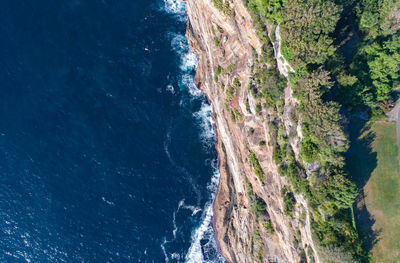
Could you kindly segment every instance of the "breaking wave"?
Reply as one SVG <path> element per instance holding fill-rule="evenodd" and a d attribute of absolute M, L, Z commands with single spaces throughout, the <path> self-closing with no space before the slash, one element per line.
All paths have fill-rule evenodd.
<path fill-rule="evenodd" d="M 212 106 L 208 103 L 204 101 L 203 100 L 200 110 L 197 112 L 193 113 L 193 115 L 200 123 L 202 130 L 201 134 L 201 138 L 205 144 L 209 147 L 213 147 L 215 143 L 215 139 L 216 135 L 214 127 L 213 113 Z"/>
<path fill-rule="evenodd" d="M 194 72 L 197 66 L 197 57 L 190 50 L 189 44 L 188 44 L 186 36 L 181 34 L 171 33 L 172 40 L 171 41 L 171 45 L 172 49 L 176 52 L 180 59 L 180 68 L 181 72 L 179 84 L 181 90 L 188 90 L 191 96 L 197 98 L 203 95 L 201 91 L 195 86 L 194 81 Z"/>
<path fill-rule="evenodd" d="M 218 185 L 220 175 L 218 169 L 217 161 L 214 161 L 213 164 L 214 172 L 210 183 L 208 186 L 210 193 L 209 201 L 206 204 L 201 219 L 201 223 L 199 227 L 192 233 L 191 241 L 191 245 L 185 258 L 185 263 L 195 263 L 199 262 L 210 263 L 221 263 L 226 261 L 219 252 L 216 241 L 214 235 L 214 230 L 212 225 L 213 207 L 213 202 Z"/>
<path fill-rule="evenodd" d="M 211 163 L 213 170 L 213 174 L 210 182 L 207 187 L 209 194 L 207 201 L 203 208 L 198 207 L 185 204 L 185 200 L 181 200 L 178 205 L 178 209 L 173 214 L 173 240 L 175 239 L 179 228 L 176 223 L 176 216 L 181 209 L 188 209 L 192 212 L 191 217 L 202 212 L 199 225 L 192 231 L 190 246 L 185 256 L 174 253 L 168 254 L 165 249 L 165 244 L 172 241 L 164 240 L 161 246 L 164 253 L 166 262 L 172 260 L 176 262 L 197 263 L 201 262 L 208 263 L 219 263 L 226 262 L 220 253 L 214 236 L 214 230 L 212 225 L 213 209 L 213 202 L 218 185 L 219 179 L 218 162 L 215 158 Z M 190 99 L 199 100 L 201 101 L 200 109 L 192 114 L 198 122 L 201 128 L 201 139 L 207 147 L 212 147 L 215 145 L 216 133 L 214 126 L 212 106 L 207 101 L 202 92 L 198 89 L 194 83 L 194 72 L 197 66 L 197 58 L 190 50 L 186 35 L 174 33 L 169 33 L 171 41 L 171 47 L 176 52 L 180 59 L 180 67 L 181 73 L 179 79 L 179 88 L 189 93 Z M 177 17 L 179 21 L 187 21 L 186 8 L 184 0 L 164 0 L 164 11 Z"/>
<path fill-rule="evenodd" d="M 164 3 L 163 4 L 162 8 L 164 11 L 177 17 L 178 20 L 184 22 L 187 20 L 186 11 L 186 5 L 184 1 L 182 0 L 163 0 Z"/>

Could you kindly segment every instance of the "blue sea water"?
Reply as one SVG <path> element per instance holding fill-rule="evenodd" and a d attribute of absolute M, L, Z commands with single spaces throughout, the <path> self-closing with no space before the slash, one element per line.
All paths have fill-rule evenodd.
<path fill-rule="evenodd" d="M 218 182 L 217 161 L 214 145 L 215 141 L 211 107 L 192 81 L 197 58 L 190 53 L 184 33 L 186 28 L 185 4 L 180 0 L 37 0 L 2 0 L 0 4 L 0 179 L 0 262 L 223 262 L 213 237 L 211 204 Z"/>

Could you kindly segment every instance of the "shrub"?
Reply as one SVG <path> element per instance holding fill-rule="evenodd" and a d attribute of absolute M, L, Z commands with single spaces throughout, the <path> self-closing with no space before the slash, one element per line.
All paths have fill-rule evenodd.
<path fill-rule="evenodd" d="M 250 207 L 252 212 L 255 216 L 255 217 L 257 221 L 262 212 L 266 210 L 266 204 L 263 199 L 257 196 L 253 196 L 251 200 L 250 201 Z"/>
<path fill-rule="evenodd" d="M 232 85 L 228 84 L 226 90 L 225 89 L 226 97 L 227 101 L 230 102 L 232 101 L 235 95 L 236 91 L 236 90 Z"/>
<path fill-rule="evenodd" d="M 236 77 L 233 82 L 234 86 L 238 88 L 241 87 L 241 84 L 238 78 Z"/>
<path fill-rule="evenodd" d="M 273 159 L 275 163 L 275 164 L 280 165 L 286 157 L 286 150 L 277 145 L 274 149 L 273 155 Z"/>
<path fill-rule="evenodd" d="M 222 67 L 218 65 L 218 66 L 216 70 L 216 74 L 215 72 L 216 76 L 219 76 L 222 72 L 223 71 Z"/>
<path fill-rule="evenodd" d="M 252 113 L 251 112 L 249 101 L 247 97 L 245 101 L 246 110 L 248 113 Z"/>
<path fill-rule="evenodd" d="M 228 73 L 232 73 L 235 68 L 235 66 L 236 65 L 232 64 L 227 67 L 227 71 Z"/>
<path fill-rule="evenodd" d="M 253 152 L 250 152 L 249 159 L 250 159 L 250 163 L 253 168 L 254 172 L 261 182 L 262 183 L 264 183 L 265 177 L 264 179 L 264 174 L 258 160 L 256 156 Z"/>
<path fill-rule="evenodd" d="M 243 117 L 241 113 L 236 109 L 232 109 L 231 113 L 230 114 L 231 119 L 234 123 L 239 122 L 241 122 Z"/>
<path fill-rule="evenodd" d="M 229 1 L 227 0 L 212 0 L 213 3 L 217 9 L 226 15 L 230 15 Z"/>
<path fill-rule="evenodd" d="M 262 106 L 261 103 L 257 103 L 256 106 L 256 113 L 259 114 L 260 114 L 262 110 Z"/>
<path fill-rule="evenodd" d="M 264 221 L 263 224 L 264 229 L 268 231 L 267 232 L 271 234 L 274 233 L 274 229 L 271 221 L 269 219 L 268 221 Z"/>
<path fill-rule="evenodd" d="M 221 37 L 215 37 L 214 40 L 215 46 L 218 47 L 219 46 L 221 41 Z"/>
<path fill-rule="evenodd" d="M 284 200 L 285 208 L 285 214 L 291 216 L 293 213 L 293 209 L 296 203 L 296 201 L 294 197 L 294 195 L 287 186 L 286 186 L 282 188 L 281 192 L 281 196 Z"/>
<path fill-rule="evenodd" d="M 305 139 L 303 139 L 301 143 L 301 155 L 304 160 L 305 161 L 309 163 L 317 159 L 318 151 L 319 153 L 318 146 L 309 138 Z"/>

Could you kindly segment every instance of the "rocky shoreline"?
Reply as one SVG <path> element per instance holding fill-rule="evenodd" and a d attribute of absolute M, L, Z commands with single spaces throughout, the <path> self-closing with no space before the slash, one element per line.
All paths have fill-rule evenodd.
<path fill-rule="evenodd" d="M 300 262 L 305 259 L 304 248 L 311 246 L 313 253 L 316 253 L 312 240 L 309 222 L 302 222 L 301 215 L 307 213 L 307 202 L 303 202 L 294 209 L 294 216 L 289 217 L 284 214 L 284 204 L 281 194 L 282 187 L 289 184 L 286 178 L 280 176 L 272 157 L 273 148 L 268 146 L 269 136 L 268 126 L 264 118 L 268 112 L 256 113 L 254 98 L 247 91 L 254 58 L 254 52 L 261 53 L 261 44 L 253 29 L 250 16 L 240 0 L 232 0 L 233 15 L 229 17 L 220 12 L 209 0 L 186 0 L 188 17 L 187 35 L 192 52 L 198 56 L 198 64 L 195 80 L 196 86 L 204 92 L 213 107 L 217 136 L 216 148 L 219 158 L 220 181 L 213 206 L 213 224 L 219 250 L 229 263 L 265 262 Z M 273 234 L 268 233 L 256 219 L 250 208 L 251 204 L 248 197 L 248 186 L 246 182 L 251 185 L 252 191 L 265 201 L 267 207 L 263 216 L 272 222 Z M 240 87 L 235 92 L 230 106 L 243 117 L 239 123 L 234 121 L 226 103 L 227 97 L 225 88 L 235 81 L 240 81 Z M 266 182 L 260 182 L 248 160 L 250 150 L 256 155 L 266 177 Z M 291 98 L 290 86 L 285 93 L 286 111 L 292 111 L 295 106 Z M 218 68 L 231 69 L 228 75 L 218 76 Z M 260 141 L 264 141 L 267 144 L 261 147 Z M 254 133 L 249 136 L 249 129 Z M 287 126 L 294 126 L 290 122 Z"/>

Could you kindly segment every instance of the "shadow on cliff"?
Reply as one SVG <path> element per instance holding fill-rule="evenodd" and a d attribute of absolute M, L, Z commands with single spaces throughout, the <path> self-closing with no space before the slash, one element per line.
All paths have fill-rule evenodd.
<path fill-rule="evenodd" d="M 372 217 L 365 204 L 365 197 L 364 188 L 370 178 L 372 173 L 377 166 L 377 153 L 372 151 L 372 144 L 376 135 L 370 128 L 370 124 L 367 122 L 356 118 L 352 118 L 349 127 L 350 147 L 346 155 L 346 163 L 352 179 L 356 184 L 359 190 L 359 194 L 354 205 L 354 213 L 356 222 L 357 230 L 363 242 L 363 248 L 366 252 L 370 252 L 372 248 L 379 240 L 380 230 L 376 231 L 373 230 L 373 226 L 375 222 L 374 218 Z"/>

